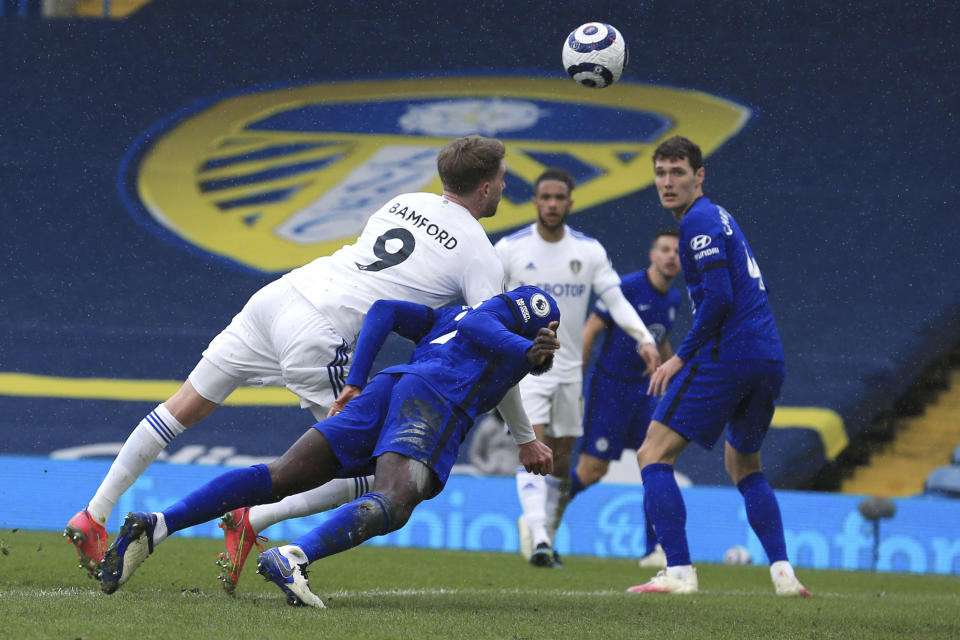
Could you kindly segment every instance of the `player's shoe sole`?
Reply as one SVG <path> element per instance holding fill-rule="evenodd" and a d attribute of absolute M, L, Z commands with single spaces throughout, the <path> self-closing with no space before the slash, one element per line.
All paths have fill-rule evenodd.
<path fill-rule="evenodd" d="M 116 538 L 104 556 L 100 576 L 101 588 L 104 593 L 111 594 L 128 581 L 134 572 L 153 551 L 153 535 L 157 516 L 143 512 L 131 512 L 126 516 L 123 524 Z"/>
<path fill-rule="evenodd" d="M 698 580 L 695 567 L 688 576 L 684 578 L 676 578 L 668 575 L 666 570 L 662 570 L 647 583 L 627 588 L 627 592 L 643 594 L 651 593 L 664 594 L 674 594 L 678 595 L 689 594 L 693 594 L 698 592 Z"/>
<path fill-rule="evenodd" d="M 292 545 L 287 545 L 281 548 L 275 547 L 271 548 L 259 555 L 257 565 L 257 572 L 267 580 L 277 585 L 287 596 L 287 603 L 292 606 L 310 606 L 318 608 L 326 608 L 322 600 L 310 590 L 307 575 L 307 558 L 299 548 Z"/>
<path fill-rule="evenodd" d="M 94 520 L 85 508 L 72 517 L 66 526 L 63 534 L 78 552 L 80 567 L 85 569 L 90 577 L 96 579 L 100 572 L 104 555 L 108 547 L 108 536 L 105 528 Z"/>
<path fill-rule="evenodd" d="M 226 593 L 234 596 L 241 572 L 250 551 L 255 546 L 262 552 L 264 548 L 261 543 L 269 540 L 265 537 L 258 536 L 249 523 L 249 506 L 226 513 L 222 518 L 219 527 L 224 530 L 226 550 L 218 555 L 216 563 L 220 568 L 219 578 Z"/>

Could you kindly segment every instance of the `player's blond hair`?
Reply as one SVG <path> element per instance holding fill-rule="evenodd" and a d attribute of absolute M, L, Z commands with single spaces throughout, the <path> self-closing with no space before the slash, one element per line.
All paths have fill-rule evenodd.
<path fill-rule="evenodd" d="M 497 174 L 505 154 L 505 146 L 498 140 L 477 135 L 472 135 L 453 140 L 441 149 L 437 162 L 438 170 L 444 189 L 455 195 L 468 195 L 485 182 L 491 181 Z"/>

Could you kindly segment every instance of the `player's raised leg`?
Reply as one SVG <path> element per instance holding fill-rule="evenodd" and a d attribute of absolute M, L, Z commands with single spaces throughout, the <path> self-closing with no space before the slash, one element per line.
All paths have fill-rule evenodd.
<path fill-rule="evenodd" d="M 182 388 L 166 403 L 160 404 L 141 421 L 127 439 L 87 507 L 76 514 L 67 524 L 64 534 L 77 548 L 81 564 L 91 576 L 96 577 L 107 546 L 107 537 L 105 526 L 116 502 L 174 438 L 196 421 L 186 417 L 180 421 L 166 406 L 176 399 L 180 407 L 187 396 L 196 395 L 187 381 Z M 206 401 L 197 395 L 198 406 Z"/>
<path fill-rule="evenodd" d="M 265 465 L 257 465 L 247 468 L 231 470 L 214 479 L 163 511 L 155 513 L 133 513 L 128 515 L 118 537 L 105 555 L 100 578 L 103 591 L 109 594 L 127 582 L 138 567 L 169 534 L 213 519 L 226 508 L 234 508 L 238 505 L 262 503 L 274 499 L 273 484 L 269 468 Z"/>
<path fill-rule="evenodd" d="M 108 595 L 113 593 L 130 579 L 132 575 L 154 549 L 155 531 L 158 518 L 157 514 L 142 512 L 130 512 L 125 518 L 124 522 L 113 543 L 104 556 L 100 576 L 102 591 Z"/>

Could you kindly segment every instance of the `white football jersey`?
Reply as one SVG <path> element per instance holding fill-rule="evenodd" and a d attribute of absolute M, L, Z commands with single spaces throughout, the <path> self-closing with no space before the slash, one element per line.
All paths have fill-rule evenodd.
<path fill-rule="evenodd" d="M 394 197 L 370 217 L 356 242 L 298 268 L 284 276 L 308 300 L 323 313 L 341 336 L 353 346 L 368 308 L 378 299 L 398 299 L 435 307 L 446 305 L 462 297 L 470 306 L 503 292 L 503 268 L 482 226 L 464 207 L 433 193 L 410 193 Z"/>
<path fill-rule="evenodd" d="M 556 376 L 556 380 L 566 382 L 582 380 L 582 331 L 587 314 L 591 291 L 598 296 L 607 290 L 620 285 L 620 278 L 612 266 L 602 245 L 595 239 L 567 226 L 560 242 L 547 242 L 540 237 L 535 223 L 499 240 L 494 247 L 504 266 L 507 289 L 523 285 L 535 285 L 550 293 L 557 301 L 561 314 L 558 336 L 562 348 L 556 353 L 553 368 L 545 376 Z"/>

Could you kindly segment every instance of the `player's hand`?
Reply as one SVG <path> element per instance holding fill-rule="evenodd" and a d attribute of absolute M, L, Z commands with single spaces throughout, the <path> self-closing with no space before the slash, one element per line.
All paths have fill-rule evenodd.
<path fill-rule="evenodd" d="M 527 443 L 518 446 L 520 463 L 528 472 L 540 475 L 547 475 L 553 473 L 553 454 L 551 449 L 537 438 Z"/>
<path fill-rule="evenodd" d="M 647 395 L 661 396 L 665 392 L 670 381 L 676 373 L 680 371 L 684 365 L 684 361 L 674 355 L 656 369 L 651 376 L 648 387 Z"/>
<path fill-rule="evenodd" d="M 639 345 L 637 350 L 639 354 L 643 359 L 647 367 L 644 372 L 644 376 L 652 375 L 657 368 L 661 365 L 661 360 L 659 352 L 656 346 L 652 343 L 645 343 L 640 345 Z"/>
<path fill-rule="evenodd" d="M 355 385 L 346 385 L 334 402 L 330 410 L 327 415 L 328 418 L 333 416 L 342 411 L 348 402 L 361 393 L 362 389 Z"/>
<path fill-rule="evenodd" d="M 552 321 L 548 327 L 539 329 L 538 333 L 533 342 L 533 345 L 527 350 L 526 355 L 527 360 L 531 365 L 536 366 L 542 364 L 547 358 L 555 353 L 559 349 L 560 344 L 556 334 L 556 330 L 559 325 L 559 321 Z"/>

